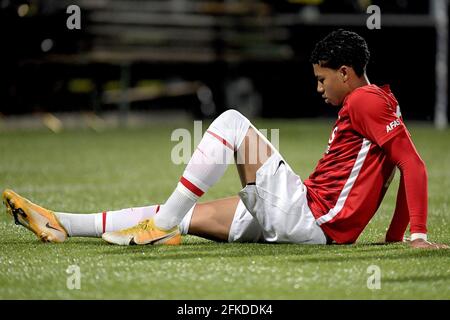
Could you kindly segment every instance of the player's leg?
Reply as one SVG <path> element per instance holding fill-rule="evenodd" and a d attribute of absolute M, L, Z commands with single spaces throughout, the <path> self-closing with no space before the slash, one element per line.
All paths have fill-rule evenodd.
<path fill-rule="evenodd" d="M 70 237 L 101 237 L 103 233 L 108 232 L 117 231 L 132 227 L 143 221 L 154 217 L 162 206 L 153 204 L 152 206 L 138 207 L 90 214 L 53 212 Z M 202 203 L 197 203 L 186 215 L 179 225 L 181 234 L 188 234 L 197 236 L 216 241 L 228 241 L 229 232 L 233 220 L 237 205 L 240 199 L 237 195 L 229 198 L 220 199 Z"/>
<path fill-rule="evenodd" d="M 199 180 L 206 169 L 208 174 L 213 176 L 213 182 L 217 181 L 223 174 L 229 162 L 230 158 L 234 154 L 238 160 L 238 169 L 243 185 L 249 182 L 255 181 L 256 172 L 268 157 L 275 150 L 270 144 L 249 122 L 245 117 L 233 110 L 225 113 L 211 125 L 207 138 L 202 139 L 204 150 L 199 149 L 196 155 L 198 162 L 192 160 L 184 174 L 194 180 Z M 40 213 L 35 220 L 41 223 L 31 223 L 26 220 L 20 220 L 21 215 L 17 215 L 18 209 L 14 210 L 15 218 L 35 233 L 43 240 L 59 242 L 66 240 L 67 232 L 69 236 L 98 236 L 104 232 L 115 231 L 135 225 L 144 219 L 152 218 L 158 207 L 154 206 L 135 208 L 104 212 L 95 214 L 78 214 L 56 213 L 36 205 L 21 197 L 16 195 L 16 205 L 21 202 L 22 210 Z M 194 218 L 192 233 L 200 235 L 204 234 L 211 238 L 225 240 L 235 211 L 225 206 L 223 211 L 216 209 L 214 205 L 208 204 L 202 204 L 198 210 L 200 219 Z M 206 154 L 211 157 L 221 157 L 211 163 L 205 160 Z M 230 141 L 234 144 L 233 150 L 237 149 L 236 153 L 229 153 Z M 61 228 L 59 233 L 52 229 L 52 225 Z M 178 223 L 183 227 L 187 218 Z M 210 217 L 211 223 L 206 222 L 204 217 Z M 46 228 L 46 222 L 51 221 L 50 228 Z M 231 206 L 235 206 L 236 200 L 230 202 Z M 226 136 L 228 140 L 223 139 L 218 134 Z M 29 218 L 33 218 L 35 214 L 28 214 Z M 10 205 L 9 212 L 13 212 Z M 51 235 L 57 232 L 58 236 Z M 188 211 L 193 211 L 191 206 Z M 11 201 L 13 196 L 9 196 Z"/>
<path fill-rule="evenodd" d="M 236 158 L 237 168 L 242 186 L 244 187 L 249 183 L 254 183 L 256 180 L 256 172 L 267 160 L 274 152 L 278 152 L 274 147 L 255 127 L 251 125 L 241 145 L 236 154 Z"/>
<path fill-rule="evenodd" d="M 155 225 L 162 229 L 171 229 L 179 223 L 186 213 L 188 209 L 192 207 L 204 193 L 222 177 L 230 163 L 233 163 L 233 157 L 241 145 L 247 133 L 250 126 L 249 120 L 235 110 L 228 110 L 215 119 L 206 131 L 186 167 L 175 189 L 166 202 L 164 207 L 155 219 Z"/>
<path fill-rule="evenodd" d="M 256 172 L 269 157 L 271 153 L 275 150 L 263 135 L 258 132 L 243 115 L 233 110 L 228 110 L 215 119 L 204 135 L 188 164 L 177 186 L 157 216 L 146 224 L 114 233 L 105 233 L 102 238 L 110 243 L 123 244 L 127 241 L 138 244 L 161 243 L 177 234 L 177 227 L 187 212 L 207 190 L 217 182 L 223 175 L 227 167 L 232 162 L 234 155 L 238 162 L 238 169 L 243 185 L 255 181 Z"/>
<path fill-rule="evenodd" d="M 101 237 L 103 233 L 117 231 L 135 226 L 145 220 L 153 218 L 163 206 L 157 205 L 129 208 L 119 210 L 88 214 L 76 213 L 69 213 L 53 212 L 61 226 L 65 229 L 70 237 Z M 230 229 L 239 199 L 238 195 L 232 197 L 215 200 L 203 203 L 198 203 L 191 208 L 181 222 L 179 226 L 181 234 L 188 234 L 197 236 L 216 241 L 227 241 Z"/>
<path fill-rule="evenodd" d="M 230 230 L 237 207 L 240 200 L 239 195 L 227 198 L 198 204 L 195 206 L 189 228 L 187 233 L 216 241 L 228 241 Z M 238 173 L 243 187 L 256 181 L 256 172 L 270 156 L 274 152 L 278 152 L 273 146 L 257 129 L 250 125 L 246 135 L 238 151 L 235 155 Z"/>
<path fill-rule="evenodd" d="M 155 220 L 156 225 L 166 229 L 173 227 L 182 219 L 186 211 L 186 207 L 190 208 L 205 192 L 221 178 L 234 157 L 236 161 L 239 175 L 243 186 L 251 182 L 255 182 L 257 171 L 276 149 L 267 140 L 244 116 L 233 110 L 229 110 L 216 119 L 209 128 L 194 153 L 183 174 L 177 187 Z"/>
<path fill-rule="evenodd" d="M 154 205 L 142 207 L 126 208 L 126 209 L 87 214 L 83 213 L 63 213 L 50 210 L 38 205 L 23 197 L 11 190 L 4 190 L 2 197 L 7 211 L 14 219 L 17 224 L 25 227 L 37 235 L 39 239 L 45 242 L 63 242 L 69 237 L 101 237 L 104 232 L 108 232 L 117 231 L 134 226 L 144 220 L 152 218 L 160 209 L 160 205 Z M 190 219 L 192 208 L 180 225 L 181 233 L 186 234 Z"/>
<path fill-rule="evenodd" d="M 23 225 L 36 234 L 44 242 L 64 242 L 68 237 L 101 237 L 104 232 L 117 231 L 134 226 L 142 221 L 152 218 L 160 210 L 160 205 L 130 208 L 119 210 L 88 214 L 84 213 L 69 213 L 55 212 L 37 205 L 10 190 L 5 190 L 3 197 L 8 211 L 15 219 L 17 224 Z M 179 226 L 181 234 L 189 234 L 217 241 L 228 241 L 231 226 L 240 197 L 236 196 L 202 203 L 197 203 L 186 215 Z"/>
<path fill-rule="evenodd" d="M 234 196 L 228 198 L 211 201 L 203 203 L 199 203 L 195 205 L 190 221 L 186 227 L 187 234 L 193 235 L 216 241 L 226 242 L 229 238 L 229 234 L 237 206 L 240 199 L 238 196 Z"/>

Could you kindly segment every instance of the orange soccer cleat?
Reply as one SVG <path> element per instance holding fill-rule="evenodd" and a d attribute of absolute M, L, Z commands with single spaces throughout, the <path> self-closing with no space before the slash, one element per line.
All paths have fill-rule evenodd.
<path fill-rule="evenodd" d="M 3 201 L 6 206 L 7 211 L 14 219 L 16 224 L 23 226 L 35 233 L 40 240 L 44 242 L 63 242 L 67 239 L 68 235 L 66 231 L 59 222 L 53 212 L 47 209 L 41 207 L 35 204 L 11 190 L 7 189 L 2 194 Z"/>
<path fill-rule="evenodd" d="M 120 245 L 146 245 L 150 244 L 157 245 L 179 245 L 181 242 L 181 235 L 178 226 L 175 227 L 169 230 L 164 230 L 155 226 L 153 218 L 141 222 L 137 225 L 133 227 L 118 231 L 112 232 L 107 232 L 102 235 L 102 238 L 109 243 Z"/>

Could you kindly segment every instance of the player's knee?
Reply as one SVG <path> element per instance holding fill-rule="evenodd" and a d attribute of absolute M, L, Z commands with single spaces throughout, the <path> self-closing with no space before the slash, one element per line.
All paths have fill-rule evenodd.
<path fill-rule="evenodd" d="M 240 122 L 244 122 L 248 121 L 248 119 L 238 111 L 233 109 L 230 109 L 225 111 L 220 115 L 219 115 L 217 119 L 221 119 L 221 121 L 222 121 L 229 124 L 231 123 Z"/>
<path fill-rule="evenodd" d="M 210 126 L 209 129 L 224 139 L 230 144 L 237 150 L 244 138 L 247 133 L 249 127 L 250 121 L 238 111 L 231 109 L 224 112 L 216 118 Z"/>

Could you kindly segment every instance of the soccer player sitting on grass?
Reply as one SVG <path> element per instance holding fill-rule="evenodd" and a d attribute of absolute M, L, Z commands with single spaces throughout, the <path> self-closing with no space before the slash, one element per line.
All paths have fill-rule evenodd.
<path fill-rule="evenodd" d="M 427 241 L 427 175 L 425 165 L 416 150 L 401 117 L 398 103 L 388 86 L 379 87 L 370 83 L 365 72 L 370 55 L 365 40 L 354 32 L 336 30 L 316 44 L 311 56 L 318 91 L 329 105 L 341 107 L 325 152 L 309 179 L 302 181 L 280 154 L 244 116 L 233 110 L 226 111 L 213 121 L 194 152 L 176 188 L 164 204 L 91 214 L 74 214 L 54 212 L 38 206 L 10 190 L 4 190 L 3 197 L 8 212 L 14 217 L 15 221 L 31 230 L 43 241 L 62 242 L 69 236 L 86 236 L 101 237 L 109 243 L 121 245 L 167 244 L 176 245 L 181 243 L 181 234 L 190 234 L 221 241 L 314 244 L 349 244 L 355 242 L 378 208 L 392 179 L 396 166 L 401 173 L 395 211 L 385 238 L 386 242 L 403 242 L 406 228 L 410 224 L 410 246 L 417 248 L 449 248 L 443 244 L 435 244 Z M 234 157 L 243 188 L 238 196 L 197 204 L 198 199 L 221 178 Z"/>

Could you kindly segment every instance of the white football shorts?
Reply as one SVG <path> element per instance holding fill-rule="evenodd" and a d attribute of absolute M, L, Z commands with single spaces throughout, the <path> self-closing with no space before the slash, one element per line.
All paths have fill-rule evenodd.
<path fill-rule="evenodd" d="M 299 176 L 295 174 L 291 168 L 278 152 L 274 150 L 273 154 L 266 161 L 257 171 L 255 184 L 249 184 L 239 192 L 240 198 L 231 227 L 229 235 L 229 242 L 264 242 L 310 244 L 326 244 L 327 240 L 324 233 L 317 223 L 308 205 L 306 196 L 307 190 Z"/>

